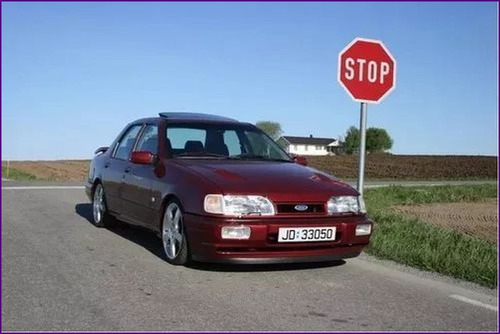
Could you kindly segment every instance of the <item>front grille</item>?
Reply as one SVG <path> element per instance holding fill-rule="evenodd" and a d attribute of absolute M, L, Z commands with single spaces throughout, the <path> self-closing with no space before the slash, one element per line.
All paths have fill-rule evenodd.
<path fill-rule="evenodd" d="M 277 207 L 278 214 L 303 214 L 320 213 L 324 213 L 325 211 L 325 205 L 323 204 L 312 204 L 300 203 L 297 203 L 293 204 L 278 204 Z M 306 206 L 308 207 L 304 210 L 299 210 L 296 208 L 301 206 Z"/>

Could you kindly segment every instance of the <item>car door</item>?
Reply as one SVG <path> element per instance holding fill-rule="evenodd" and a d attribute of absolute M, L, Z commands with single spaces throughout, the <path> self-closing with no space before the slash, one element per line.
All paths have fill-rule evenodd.
<path fill-rule="evenodd" d="M 109 159 L 105 163 L 102 175 L 103 186 L 106 194 L 106 202 L 109 210 L 119 215 L 122 215 L 122 202 L 121 195 L 123 179 L 127 169 L 130 168 L 130 164 L 129 157 L 135 144 L 135 142 L 142 126 L 142 124 L 133 124 L 127 129 L 122 137 L 116 145 Z"/>
<path fill-rule="evenodd" d="M 154 219 L 155 211 L 153 210 L 155 198 L 152 193 L 152 186 L 153 180 L 158 177 L 154 173 L 155 164 L 146 165 L 130 163 L 130 171 L 124 174 L 121 196 L 122 194 L 122 212 L 129 220 L 133 220 L 136 224 L 148 227 Z M 142 130 L 134 150 L 137 151 L 148 151 L 157 156 L 158 152 L 158 127 L 154 124 L 147 124 Z"/>

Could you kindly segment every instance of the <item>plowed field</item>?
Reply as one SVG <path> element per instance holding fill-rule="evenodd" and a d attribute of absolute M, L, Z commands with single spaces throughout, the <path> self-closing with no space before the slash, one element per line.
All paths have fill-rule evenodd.
<path fill-rule="evenodd" d="M 436 226 L 454 230 L 460 233 L 477 237 L 496 245 L 498 233 L 498 212 L 497 214 L 498 203 L 498 199 L 489 199 L 485 202 L 465 203 L 442 203 L 418 205 L 395 206 L 394 210 L 407 216 L 413 217 Z"/>
<path fill-rule="evenodd" d="M 365 179 L 407 180 L 430 180 L 473 179 L 497 179 L 497 157 L 479 156 L 434 156 L 402 155 L 374 154 L 366 156 L 365 171 Z M 357 178 L 358 164 L 358 156 L 341 156 L 307 157 L 310 166 L 323 170 L 340 178 L 351 179 Z"/>

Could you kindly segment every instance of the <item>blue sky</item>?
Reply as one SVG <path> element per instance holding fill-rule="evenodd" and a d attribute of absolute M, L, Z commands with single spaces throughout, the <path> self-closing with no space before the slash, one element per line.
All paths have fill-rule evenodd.
<path fill-rule="evenodd" d="M 260 119 L 280 122 L 286 135 L 342 136 L 349 126 L 359 124 L 359 104 L 351 100 L 336 80 L 338 52 L 356 36 L 382 40 L 398 61 L 397 87 L 380 105 L 368 105 L 368 125 L 386 128 L 394 140 L 393 154 L 498 154 L 498 116 L 497 3 L 2 3 L 2 159 L 47 159 L 90 158 L 96 147 L 109 144 L 126 123 L 141 117 L 154 115 L 162 111 L 189 111 L 219 114 L 254 123 Z"/>

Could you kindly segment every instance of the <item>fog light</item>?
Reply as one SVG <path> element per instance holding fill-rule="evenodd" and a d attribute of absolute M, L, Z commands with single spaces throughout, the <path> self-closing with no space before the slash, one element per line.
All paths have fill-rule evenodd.
<path fill-rule="evenodd" d="M 240 226 L 226 226 L 222 227 L 221 232 L 221 238 L 224 239 L 249 239 L 250 237 L 251 231 L 250 227 L 242 225 Z"/>
<path fill-rule="evenodd" d="M 356 230 L 355 232 L 356 236 L 366 236 L 371 234 L 371 224 L 361 224 L 356 226 Z"/>

